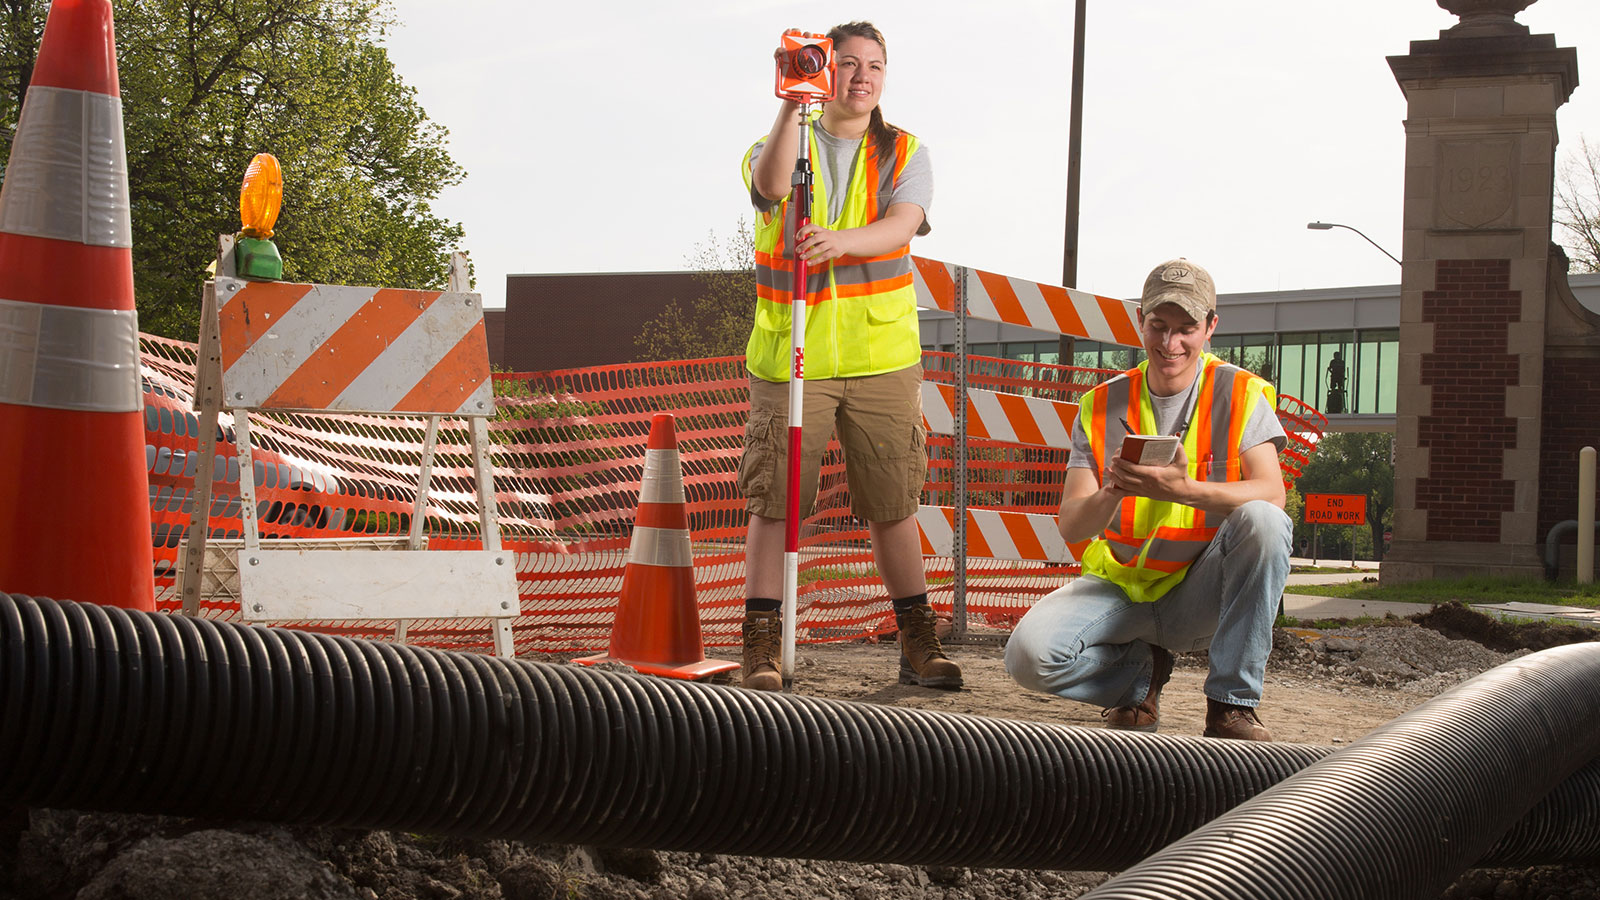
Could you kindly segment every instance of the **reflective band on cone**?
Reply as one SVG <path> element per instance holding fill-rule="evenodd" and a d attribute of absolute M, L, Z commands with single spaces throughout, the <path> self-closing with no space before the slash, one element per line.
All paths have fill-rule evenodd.
<path fill-rule="evenodd" d="M 0 231 L 99 246 L 130 248 L 132 244 L 120 100 L 115 97 L 79 90 L 32 86 L 27 92 L 4 182 L 6 202 L 0 209 Z"/>
<path fill-rule="evenodd" d="M 0 299 L 0 403 L 100 412 L 139 412 L 142 408 L 138 370 L 138 335 L 136 314 L 131 311 L 97 310 L 16 302 Z"/>
<path fill-rule="evenodd" d="M 0 193 L 0 470 L 9 474 L 10 486 L 0 494 L 0 590 L 154 611 L 152 536 L 131 258 L 131 234 L 111 6 L 108 0 L 58 0 L 52 3 Z"/>
<path fill-rule="evenodd" d="M 640 498 L 608 654 L 577 659 L 581 665 L 615 661 L 644 673 L 694 680 L 739 667 L 735 662 L 705 659 L 695 590 L 692 549 L 673 415 L 655 414 L 647 447 Z"/>

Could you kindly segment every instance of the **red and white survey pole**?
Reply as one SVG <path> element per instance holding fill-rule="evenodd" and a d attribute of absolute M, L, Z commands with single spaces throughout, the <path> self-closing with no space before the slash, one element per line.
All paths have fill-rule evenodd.
<path fill-rule="evenodd" d="M 789 379 L 788 430 L 783 603 L 783 641 L 781 659 L 781 680 L 786 687 L 793 683 L 797 625 L 800 503 L 804 393 L 804 354 L 809 265 L 799 254 L 800 233 L 811 221 L 812 192 L 814 180 L 810 159 L 811 102 L 803 99 L 800 103 L 799 147 L 789 207 L 794 213 L 793 231 L 789 237 L 793 242 L 793 276 L 791 296 L 791 349 Z"/>

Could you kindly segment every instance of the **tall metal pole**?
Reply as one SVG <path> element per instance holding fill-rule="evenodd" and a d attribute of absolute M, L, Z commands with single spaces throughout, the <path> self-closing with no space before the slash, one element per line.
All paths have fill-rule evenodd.
<path fill-rule="evenodd" d="M 1067 199 L 1064 246 L 1063 286 L 1077 288 L 1082 130 L 1082 105 L 1084 74 L 1086 0 L 1076 0 L 1069 134 Z M 1063 334 L 1059 340 L 1060 365 L 1071 365 L 1074 351 L 1074 337 Z"/>

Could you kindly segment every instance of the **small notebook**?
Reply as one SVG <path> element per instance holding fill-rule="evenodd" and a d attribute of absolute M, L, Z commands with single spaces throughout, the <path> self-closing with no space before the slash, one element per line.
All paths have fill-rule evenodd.
<path fill-rule="evenodd" d="M 1174 435 L 1127 435 L 1124 440 L 1120 454 L 1122 458 L 1140 465 L 1155 466 L 1169 465 L 1175 457 L 1180 438 Z"/>

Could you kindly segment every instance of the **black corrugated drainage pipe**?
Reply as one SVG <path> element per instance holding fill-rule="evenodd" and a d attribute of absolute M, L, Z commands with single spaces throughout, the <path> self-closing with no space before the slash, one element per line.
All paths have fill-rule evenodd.
<path fill-rule="evenodd" d="M 1196 831 L 1084 896 L 1088 898 L 1318 898 L 1368 900 L 1436 897 L 1563 779 L 1600 754 L 1600 645 L 1589 641 L 1523 656 L 1433 699 Z M 1566 826 L 1594 831 L 1597 824 L 1592 806 Z"/>
<path fill-rule="evenodd" d="M 765 693 L 536 663 L 0 594 L 0 803 L 376 828 L 643 848 L 881 862 L 1099 870 L 1120 870 L 1330 753 L 1326 748 L 1160 736 L 1020 722 Z M 1596 859 L 1594 843 L 1571 835 L 1596 835 L 1597 777 L 1569 785 L 1578 800 L 1541 807 L 1527 818 L 1521 858 L 1550 863 L 1575 851 Z M 1452 733 L 1445 740 L 1475 747 L 1476 738 Z M 1430 795 L 1410 799 L 1432 809 Z"/>

